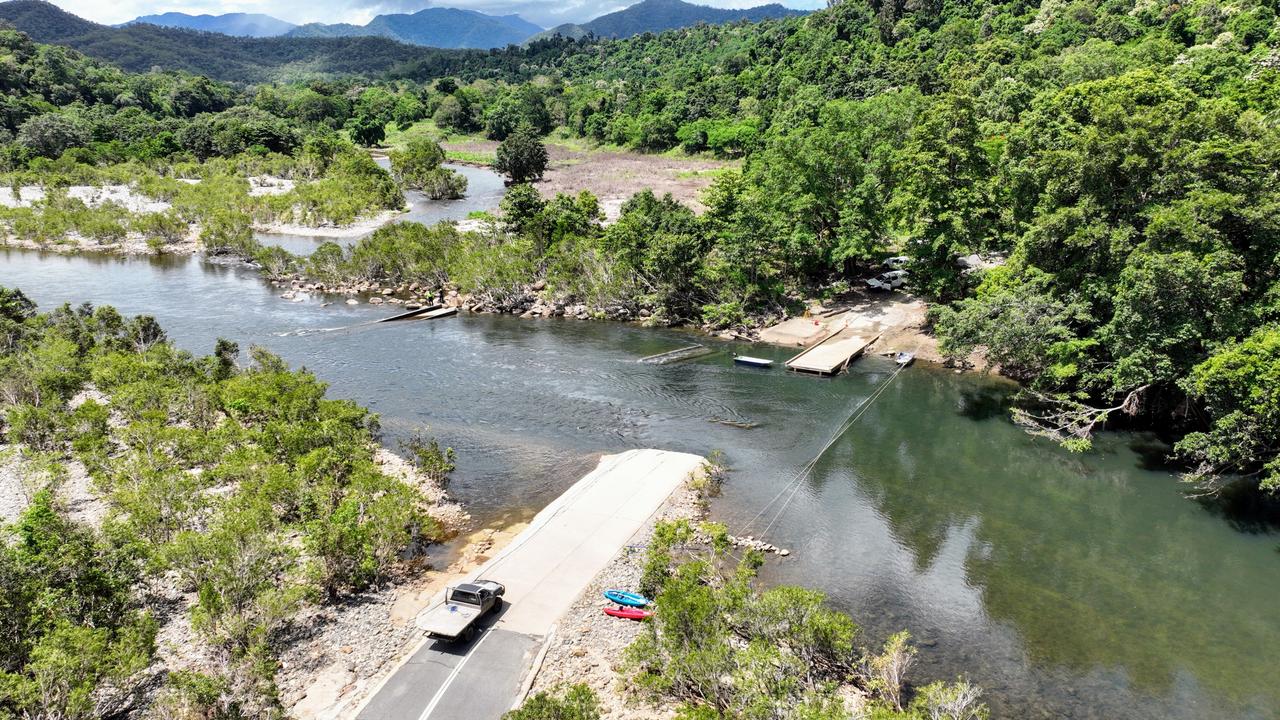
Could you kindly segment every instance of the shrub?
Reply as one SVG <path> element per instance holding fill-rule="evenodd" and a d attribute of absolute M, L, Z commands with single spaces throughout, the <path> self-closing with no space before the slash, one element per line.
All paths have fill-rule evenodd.
<path fill-rule="evenodd" d="M 531 697 L 518 709 L 510 711 L 503 715 L 503 720 L 598 720 L 601 716 L 599 701 L 593 690 L 586 685 L 580 683 L 569 687 L 556 694 L 540 692 Z"/>
<path fill-rule="evenodd" d="M 417 470 L 433 483 L 442 488 L 447 487 L 450 475 L 456 468 L 455 461 L 455 454 L 452 448 L 441 448 L 437 439 L 433 438 L 428 439 L 420 435 L 416 435 L 401 443 L 401 448 L 409 453 Z"/>

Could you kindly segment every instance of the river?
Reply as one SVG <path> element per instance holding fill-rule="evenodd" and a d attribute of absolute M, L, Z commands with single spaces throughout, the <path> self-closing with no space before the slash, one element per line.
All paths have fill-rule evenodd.
<path fill-rule="evenodd" d="M 1280 626 L 1274 614 L 1280 583 L 1277 531 L 1227 507 L 1189 501 L 1172 473 L 1158 465 L 1164 449 L 1144 435 L 1108 434 L 1093 453 L 1074 455 L 1022 433 L 1006 419 L 1007 383 L 918 363 L 896 378 L 789 497 L 767 539 L 794 552 L 765 566 L 765 580 L 817 587 L 861 622 L 868 642 L 907 627 L 922 643 L 916 679 L 951 679 L 962 673 L 984 687 L 995 717 L 1140 718 L 1275 718 L 1280 711 L 1280 688 L 1272 673 L 1280 663 Z M 714 341 L 685 332 L 597 322 L 466 315 L 430 322 L 368 325 L 390 311 L 365 305 L 283 300 L 251 270 L 190 258 L 130 259 L 0 250 L 0 285 L 20 287 L 46 309 L 62 302 L 112 304 L 125 313 L 153 313 L 179 345 L 205 354 L 218 336 L 270 348 L 329 382 L 334 395 L 352 398 L 381 412 L 389 441 L 423 426 L 459 452 L 453 492 L 482 524 L 527 516 L 587 471 L 600 453 L 648 446 L 701 453 L 721 448 L 734 471 L 711 513 L 739 532 L 825 443 L 833 430 L 893 373 L 885 358 L 864 357 L 844 376 L 828 380 L 733 367 L 734 351 L 783 360 L 787 350 Z M 687 363 L 662 366 L 639 363 L 638 358 L 695 341 L 719 351 Z M 752 529 L 756 535 L 774 517 L 768 512 Z M 759 424 L 749 430 L 717 421 Z"/>

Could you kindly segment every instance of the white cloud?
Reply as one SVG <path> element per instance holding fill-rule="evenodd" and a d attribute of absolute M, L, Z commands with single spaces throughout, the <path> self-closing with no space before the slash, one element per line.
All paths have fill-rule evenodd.
<path fill-rule="evenodd" d="M 219 14 L 232 12 L 263 13 L 294 23 L 319 22 L 329 23 L 344 22 L 363 24 L 378 14 L 413 12 L 429 6 L 471 9 L 492 14 L 519 14 L 528 20 L 548 27 L 565 22 L 583 22 L 633 3 L 626 0 L 458 0 L 433 2 L 426 0 L 233 0 L 116 0 L 110 3 L 99 0 L 53 0 L 59 7 L 86 19 L 105 24 L 121 23 L 142 15 L 175 11 L 193 14 Z M 688 0 L 700 4 L 719 7 L 750 7 L 774 0 Z M 782 4 L 795 8 L 814 9 L 824 4 L 822 0 L 783 0 Z"/>

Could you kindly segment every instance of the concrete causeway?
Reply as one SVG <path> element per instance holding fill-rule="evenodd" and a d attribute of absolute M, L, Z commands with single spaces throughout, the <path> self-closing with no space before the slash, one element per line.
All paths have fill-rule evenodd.
<path fill-rule="evenodd" d="M 633 450 L 603 457 L 598 466 L 540 512 L 523 532 L 474 574 L 474 579 L 496 580 L 507 587 L 503 611 L 489 620 L 472 642 L 449 644 L 426 638 L 375 692 L 356 716 L 362 720 L 424 720 L 466 717 L 470 720 L 497 720 L 518 701 L 524 679 L 550 631 L 592 580 L 676 490 L 705 460 L 697 455 L 656 450 Z"/>

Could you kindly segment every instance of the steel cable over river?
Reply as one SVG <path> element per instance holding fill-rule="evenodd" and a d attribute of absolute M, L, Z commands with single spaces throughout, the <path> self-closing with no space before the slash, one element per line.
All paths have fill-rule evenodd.
<path fill-rule="evenodd" d="M 1022 433 L 1006 419 L 1007 384 L 918 363 L 889 383 L 895 365 L 885 358 L 865 356 L 834 380 L 734 368 L 732 352 L 783 361 L 786 349 L 718 343 L 683 332 L 601 322 L 466 315 L 440 321 L 368 325 L 341 332 L 308 332 L 370 321 L 388 313 L 373 307 L 284 301 L 250 269 L 211 264 L 196 258 L 158 259 L 52 255 L 0 249 L 0 285 L 20 287 L 46 309 L 64 302 L 116 305 L 123 313 L 152 313 L 183 348 L 207 354 L 218 336 L 267 346 L 331 384 L 334 396 L 351 397 L 381 413 L 389 441 L 421 425 L 459 452 L 453 492 L 482 523 L 529 516 L 593 467 L 600 453 L 648 446 L 700 454 L 721 448 L 733 472 L 711 513 L 737 533 L 786 487 L 786 501 L 768 539 L 796 552 L 765 564 L 763 579 L 818 588 L 862 623 L 868 645 L 904 627 L 921 643 L 918 679 L 951 679 L 963 673 L 982 686 L 996 717 L 1141 718 L 1273 718 L 1280 714 L 1280 692 L 1271 670 L 1280 664 L 1280 627 L 1273 610 L 1280 593 L 1280 535 L 1228 503 L 1205 505 L 1186 499 L 1174 475 L 1157 464 L 1164 450 L 1145 436 L 1105 435 L 1095 453 L 1074 455 Z M 691 342 L 691 338 L 725 351 L 665 367 L 634 360 Z M 858 420 L 821 450 L 855 407 Z M 751 421 L 749 429 L 713 422 L 725 416 Z"/>

